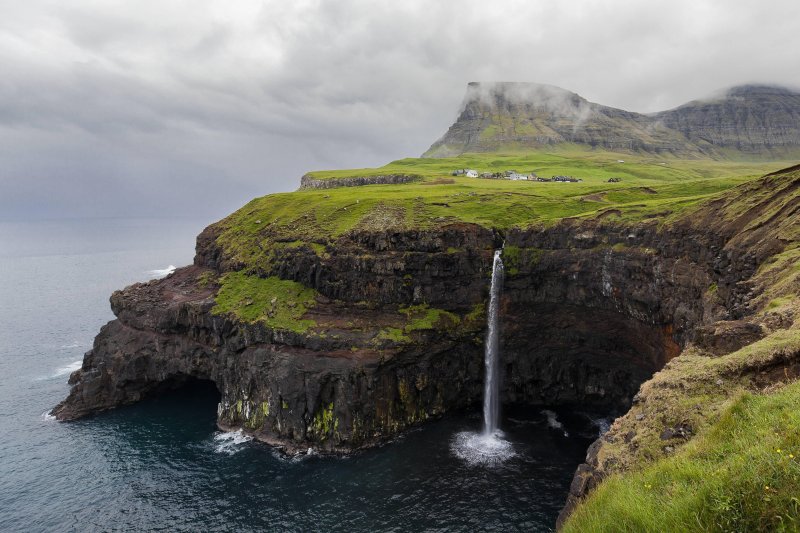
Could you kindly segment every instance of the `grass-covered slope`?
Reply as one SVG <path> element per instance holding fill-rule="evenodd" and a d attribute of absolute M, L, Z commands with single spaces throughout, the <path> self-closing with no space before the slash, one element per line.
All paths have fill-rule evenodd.
<path fill-rule="evenodd" d="M 308 309 L 315 304 L 315 291 L 298 283 L 273 277 L 267 278 L 246 275 L 242 272 L 230 272 L 223 275 L 219 281 L 220 285 L 215 297 L 216 305 L 212 310 L 212 314 L 233 314 L 245 322 L 262 322 L 270 328 L 293 331 L 301 333 L 306 331 L 315 324 L 312 320 L 302 318 Z"/>
<path fill-rule="evenodd" d="M 246 321 L 258 320 L 279 328 L 302 332 L 315 328 L 301 310 L 314 308 L 313 297 L 288 297 L 284 286 L 256 277 L 269 275 L 294 249 L 304 248 L 323 258 L 330 256 L 337 238 L 354 231 L 415 230 L 435 229 L 455 223 L 470 223 L 493 229 L 523 228 L 553 224 L 565 218 L 593 218 L 632 223 L 645 220 L 668 224 L 702 202 L 777 167 L 782 163 L 743 163 L 646 157 L 574 148 L 557 153 L 495 154 L 469 154 L 450 159 L 404 159 L 377 169 L 346 170 L 308 173 L 315 180 L 398 174 L 420 176 L 416 182 L 388 185 L 372 185 L 318 189 L 312 188 L 257 198 L 216 225 L 216 241 L 225 257 L 241 273 L 221 278 L 216 313 L 230 313 Z M 535 172 L 540 176 L 568 175 L 583 179 L 578 183 L 515 181 L 451 176 L 451 171 L 462 167 L 494 172 L 508 170 Z M 270 302 L 257 302 L 265 293 Z M 621 178 L 620 182 L 608 183 L 609 178 Z M 242 295 L 252 292 L 259 298 Z"/>
<path fill-rule="evenodd" d="M 591 532 L 738 531 L 800 531 L 800 383 L 795 382 L 771 394 L 737 393 L 728 400 L 716 423 L 674 455 L 637 472 L 608 479 L 574 515 L 563 531 L 587 533 Z"/>
<path fill-rule="evenodd" d="M 275 261 L 283 247 L 309 245 L 319 254 L 325 253 L 325 247 L 342 235 L 352 230 L 430 229 L 461 221 L 499 229 L 552 224 L 566 217 L 605 217 L 634 220 L 674 218 L 690 206 L 752 178 L 781 167 L 781 163 L 747 163 L 651 158 L 606 152 L 575 149 L 558 153 L 532 153 L 513 155 L 471 154 L 449 159 L 405 159 L 391 163 L 382 168 L 316 172 L 308 174 L 318 180 L 393 174 L 420 175 L 419 181 L 394 185 L 373 185 L 327 189 L 307 189 L 257 198 L 219 223 L 221 234 L 219 240 L 227 255 L 251 267 Z M 452 169 L 473 168 L 480 171 L 516 170 L 520 172 L 535 172 L 540 176 L 567 175 L 582 179 L 580 183 L 537 182 L 484 179 L 450 176 Z M 609 178 L 621 178 L 621 182 L 609 183 Z"/>
<path fill-rule="evenodd" d="M 727 245 L 761 253 L 773 246 L 779 252 L 770 254 L 748 281 L 752 297 L 747 303 L 752 313 L 739 320 L 716 322 L 705 329 L 694 343 L 643 386 L 632 409 L 616 421 L 595 452 L 594 467 L 605 478 L 565 523 L 564 531 L 800 531 L 800 507 L 800 374 L 800 166 L 746 184 L 687 215 L 699 226 L 734 226 L 738 233 Z M 727 339 L 742 347 L 726 349 Z M 706 297 L 713 298 L 714 286 Z"/>

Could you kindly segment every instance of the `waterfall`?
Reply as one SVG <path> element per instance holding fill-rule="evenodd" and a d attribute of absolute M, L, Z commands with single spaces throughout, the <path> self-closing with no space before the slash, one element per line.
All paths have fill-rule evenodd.
<path fill-rule="evenodd" d="M 498 426 L 500 413 L 499 390 L 499 303 L 504 277 L 504 269 L 501 257 L 502 250 L 496 250 L 494 254 L 487 318 L 487 334 L 485 346 L 485 371 L 483 412 L 484 418 L 483 432 L 466 431 L 457 433 L 451 445 L 453 453 L 471 465 L 496 466 L 517 455 L 513 447 Z"/>
<path fill-rule="evenodd" d="M 504 269 L 501 257 L 502 250 L 496 250 L 494 256 L 490 292 L 490 296 L 487 315 L 487 335 L 485 345 L 485 375 L 483 413 L 484 417 L 484 435 L 490 435 L 498 431 L 499 415 L 499 343 L 498 339 L 499 319 L 499 301 L 503 283 Z"/>

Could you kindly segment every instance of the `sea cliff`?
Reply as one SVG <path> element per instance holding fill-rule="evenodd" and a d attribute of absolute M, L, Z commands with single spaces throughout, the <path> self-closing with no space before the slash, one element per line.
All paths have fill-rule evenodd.
<path fill-rule="evenodd" d="M 71 381 L 71 394 L 52 411 L 59 420 L 71 420 L 130 403 L 196 379 L 214 382 L 221 396 L 216 417 L 220 428 L 238 428 L 291 454 L 312 449 L 328 453 L 345 453 L 384 442 L 414 425 L 481 401 L 484 318 L 493 251 L 503 246 L 506 277 L 501 306 L 501 398 L 504 404 L 589 406 L 626 413 L 590 448 L 586 463 L 578 469 L 561 522 L 607 477 L 635 470 L 674 453 L 716 420 L 730 391 L 760 391 L 794 379 L 800 371 L 798 332 L 798 212 L 800 208 L 800 168 L 796 167 L 745 182 L 724 192 L 664 204 L 656 214 L 639 204 L 602 207 L 585 215 L 509 227 L 446 219 L 413 226 L 389 201 L 378 202 L 337 230 L 311 224 L 313 211 L 269 219 L 282 212 L 270 196 L 250 204 L 199 234 L 195 262 L 160 280 L 132 285 L 110 296 L 115 319 L 104 326 Z M 769 340 L 779 337 L 787 341 L 777 350 Z M 353 217 L 341 207 L 333 211 L 341 217 Z M 408 212 L 419 213 L 418 199 Z M 345 204 L 356 212 L 359 202 Z"/>

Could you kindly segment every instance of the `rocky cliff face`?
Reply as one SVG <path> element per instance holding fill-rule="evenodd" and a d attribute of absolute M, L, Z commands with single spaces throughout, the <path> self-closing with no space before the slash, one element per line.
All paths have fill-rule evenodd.
<path fill-rule="evenodd" d="M 344 453 L 383 442 L 413 425 L 480 401 L 483 381 L 483 334 L 493 251 L 503 245 L 506 276 L 501 306 L 501 400 L 508 406 L 572 405 L 629 410 L 589 450 L 585 463 L 577 470 L 560 524 L 604 478 L 672 453 L 692 438 L 734 391 L 767 390 L 781 381 L 800 378 L 800 308 L 800 270 L 800 166 L 745 183 L 663 224 L 654 218 L 636 222 L 604 217 L 562 220 L 550 226 L 504 229 L 454 222 L 431 230 L 373 229 L 359 225 L 324 244 L 303 239 L 303 224 L 289 225 L 278 237 L 216 223 L 198 235 L 195 262 L 163 279 L 130 286 L 111 295 L 111 307 L 117 318 L 102 328 L 81 366 L 70 378 L 71 394 L 52 411 L 59 420 L 72 420 L 134 402 L 194 380 L 212 381 L 221 395 L 216 417 L 220 428 L 241 429 L 292 454 L 312 449 L 333 453 Z M 230 276 L 246 276 L 256 289 L 261 280 L 271 280 L 271 287 L 299 286 L 313 291 L 313 302 L 302 305 L 301 328 L 279 320 L 280 313 L 301 308 L 297 299 L 260 301 L 247 292 L 232 299 L 244 311 L 238 315 L 223 305 Z M 262 252 L 264 242 L 271 243 L 269 259 L 244 265 L 242 250 Z M 247 308 L 261 305 L 257 320 L 248 319 Z"/>
<path fill-rule="evenodd" d="M 755 85 L 732 88 L 718 98 L 695 101 L 671 110 L 655 114 L 654 117 L 670 128 L 681 132 L 691 141 L 699 145 L 710 145 L 740 151 L 747 154 L 776 153 L 800 147 L 800 93 L 779 87 Z"/>
<path fill-rule="evenodd" d="M 796 166 L 739 187 L 726 196 L 710 202 L 695 214 L 694 227 L 706 227 L 712 233 L 725 236 L 721 252 L 713 262 L 713 271 L 724 276 L 739 271 L 736 290 L 723 297 L 725 311 L 695 328 L 691 340 L 685 344 L 682 353 L 642 386 L 634 397 L 631 409 L 613 423 L 610 430 L 590 447 L 586 461 L 575 473 L 567 503 L 558 520 L 560 528 L 577 506 L 609 475 L 640 470 L 661 459 L 667 459 L 697 435 L 710 429 L 733 398 L 743 394 L 769 394 L 800 378 L 800 306 L 797 297 L 800 292 L 800 222 L 800 166 Z M 717 292 L 717 284 L 707 290 Z"/>
<path fill-rule="evenodd" d="M 260 439 L 292 451 L 314 448 L 331 452 L 343 452 L 378 443 L 423 420 L 481 401 L 484 316 L 493 251 L 505 241 L 506 285 L 502 304 L 503 402 L 527 405 L 585 404 L 625 408 L 638 387 L 696 336 L 698 327 L 747 315 L 748 279 L 765 259 L 785 244 L 731 246 L 738 229 L 709 215 L 705 225 L 689 219 L 667 228 L 653 222 L 628 225 L 588 220 L 568 220 L 551 227 L 503 232 L 469 224 L 455 224 L 431 231 L 354 231 L 343 235 L 322 254 L 307 245 L 285 249 L 272 271 L 255 274 L 303 283 L 316 291 L 316 303 L 302 316 L 314 325 L 305 331 L 292 331 L 243 320 L 214 310 L 223 274 L 242 268 L 218 242 L 216 225 L 200 234 L 195 264 L 160 280 L 134 285 L 112 295 L 111 304 L 117 319 L 103 327 L 80 370 L 71 377 L 72 392 L 53 412 L 60 420 L 70 420 L 132 402 L 192 379 L 213 380 L 221 395 L 217 421 L 222 428 L 242 428 Z"/>
<path fill-rule="evenodd" d="M 397 184 L 408 183 L 419 180 L 422 178 L 418 175 L 396 174 L 392 174 L 368 176 L 357 176 L 340 178 L 316 179 L 312 176 L 308 174 L 301 177 L 301 189 L 322 189 L 382 184 Z"/>
<path fill-rule="evenodd" d="M 778 155 L 800 148 L 800 93 L 783 88 L 764 86 L 745 86 L 732 89 L 723 96 L 713 100 L 693 102 L 670 111 L 648 115 L 616 109 L 590 102 L 576 94 L 557 87 L 528 83 L 469 83 L 459 118 L 445 135 L 431 146 L 424 157 L 448 157 L 467 152 L 485 152 L 545 148 L 567 143 L 618 151 L 630 151 L 696 157 L 702 155 L 727 156 L 726 150 L 742 152 L 746 155 Z"/>

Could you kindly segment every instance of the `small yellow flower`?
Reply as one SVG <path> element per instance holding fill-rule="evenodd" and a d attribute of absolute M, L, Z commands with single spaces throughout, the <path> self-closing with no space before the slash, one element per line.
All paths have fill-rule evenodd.
<path fill-rule="evenodd" d="M 782 453 L 782 450 L 779 448 L 777 448 L 776 451 L 778 453 Z"/>
<path fill-rule="evenodd" d="M 790 453 L 789 455 L 788 455 L 790 459 L 793 459 L 794 457 L 794 455 Z"/>
<path fill-rule="evenodd" d="M 769 486 L 767 485 L 765 485 L 764 488 L 765 491 L 768 491 L 769 490 Z"/>

